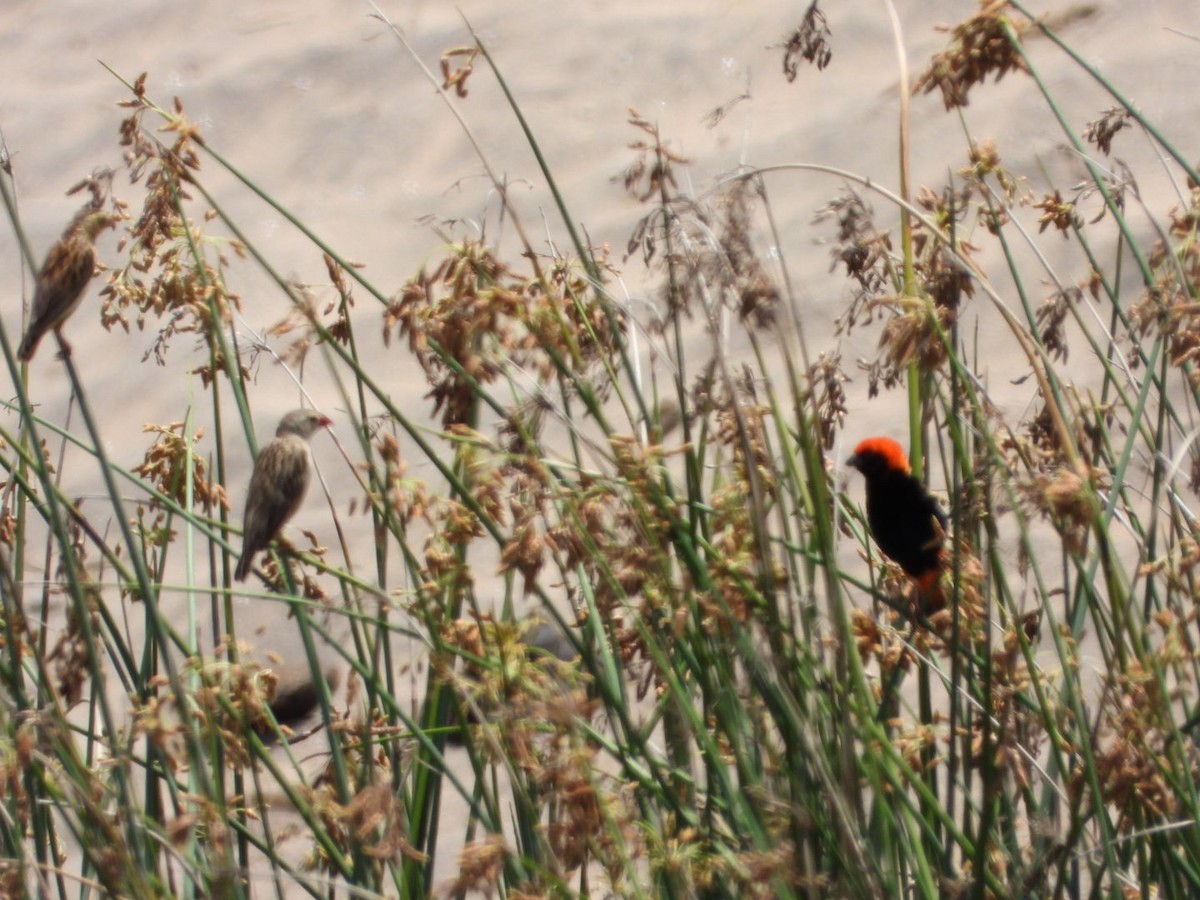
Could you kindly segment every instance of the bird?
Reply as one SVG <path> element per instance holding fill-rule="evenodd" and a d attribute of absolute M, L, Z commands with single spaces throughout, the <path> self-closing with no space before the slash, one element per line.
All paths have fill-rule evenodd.
<path fill-rule="evenodd" d="M 558 625 L 550 622 L 534 619 L 525 623 L 522 633 L 522 641 L 526 646 L 529 659 L 546 658 L 553 658 L 565 663 L 570 663 L 580 658 L 579 650 L 576 645 Z"/>
<path fill-rule="evenodd" d="M 944 564 L 943 548 L 948 520 L 940 504 L 912 474 L 906 454 L 899 443 L 887 437 L 869 437 L 859 443 L 846 463 L 862 473 L 865 479 L 867 520 L 872 536 L 883 554 L 897 564 L 918 586 L 921 596 L 933 602 L 940 595 L 938 583 Z"/>
<path fill-rule="evenodd" d="M 555 663 L 545 670 L 564 691 L 568 690 L 570 682 L 566 675 L 567 669 L 581 659 L 576 642 L 557 624 L 531 616 L 518 624 L 518 636 L 525 649 L 525 658 L 531 663 L 538 664 Z M 458 712 L 458 725 L 479 725 L 481 721 L 479 712 L 488 713 L 480 706 L 489 705 L 479 688 L 483 685 L 484 673 L 481 666 L 469 663 L 464 668 L 465 680 L 472 685 L 471 690 L 476 695 L 474 703 L 460 702 Z M 462 745 L 465 741 L 464 729 L 456 728 L 447 732 L 447 740 L 454 745 Z M 482 645 L 478 649 L 480 656 L 489 653 Z M 506 680 L 514 671 L 507 669 Z"/>
<path fill-rule="evenodd" d="M 286 522 L 296 513 L 303 499 L 309 480 L 311 454 L 308 442 L 318 428 L 328 427 L 333 421 L 315 410 L 296 409 L 282 417 L 274 438 L 260 452 L 255 462 L 247 495 L 243 523 L 243 547 L 235 572 L 236 581 L 244 581 L 258 552 L 267 548 Z"/>
<path fill-rule="evenodd" d="M 300 726 L 319 705 L 320 699 L 317 685 L 313 679 L 306 659 L 302 664 L 281 665 L 275 673 L 278 679 L 267 704 L 278 725 L 288 728 L 284 734 L 290 737 L 292 729 Z M 256 732 L 267 743 L 274 743 L 280 732 L 261 719 L 254 723 Z M 331 667 L 324 671 L 323 676 L 330 694 L 338 688 L 341 676 L 338 669 Z"/>
<path fill-rule="evenodd" d="M 56 243 L 50 248 L 38 274 L 27 328 L 17 352 L 20 362 L 31 361 L 42 338 L 51 330 L 57 334 L 63 356 L 70 356 L 71 348 L 63 336 L 61 328 L 80 303 L 84 290 L 95 273 L 94 241 L 103 230 L 114 225 L 119 218 L 89 203 L 77 213 Z"/>

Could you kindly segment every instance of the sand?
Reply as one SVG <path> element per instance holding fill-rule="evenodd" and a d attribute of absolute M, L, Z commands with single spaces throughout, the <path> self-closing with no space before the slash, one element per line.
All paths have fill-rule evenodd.
<path fill-rule="evenodd" d="M 0 126 L 15 177 L 22 226 L 39 260 L 78 204 L 63 191 L 99 166 L 121 167 L 117 130 L 127 92 L 120 82 L 147 72 L 148 95 L 165 105 L 178 98 L 214 148 L 390 295 L 438 253 L 441 231 L 483 232 L 511 254 L 516 245 L 479 158 L 443 101 L 394 35 L 359 1 L 127 0 L 118 5 L 76 0 L 8 0 L 0 9 Z M 634 157 L 628 145 L 641 136 L 626 121 L 630 106 L 658 125 L 673 149 L 691 160 L 688 186 L 700 197 L 740 166 L 824 163 L 895 188 L 899 77 L 887 14 L 881 3 L 829 4 L 834 56 L 826 72 L 804 68 L 794 84 L 782 78 L 780 45 L 803 8 L 795 3 L 705 2 L 609 3 L 466 0 L 457 4 L 420 1 L 382 5 L 427 67 L 436 71 L 441 51 L 470 43 L 468 21 L 486 44 L 527 118 L 573 218 L 597 245 L 610 244 L 617 264 L 642 208 L 622 190 L 618 176 Z M 1194 0 L 1051 4 L 1067 38 L 1193 158 L 1200 125 L 1200 93 L 1190 89 L 1200 71 Z M 192 368 L 201 360 L 187 336 L 176 339 L 165 367 L 142 359 L 149 337 L 101 329 L 93 301 L 68 327 L 113 459 L 132 466 L 146 447 L 143 423 L 175 421 L 208 404 Z M 878 332 L 868 329 L 837 340 L 832 325 L 848 299 L 846 282 L 829 273 L 828 226 L 812 225 L 813 212 L 838 193 L 843 182 L 833 175 L 792 170 L 769 175 L 767 181 L 782 236 L 779 247 L 764 232 L 763 249 L 784 261 L 797 286 L 802 318 L 814 351 L 839 349 L 847 362 L 873 355 Z M 453 100 L 495 170 L 507 180 L 522 220 L 542 248 L 565 247 L 565 230 L 528 145 L 485 63 L 477 62 L 467 98 Z M 964 116 L 975 138 L 994 138 L 1010 167 L 1031 174 L 1043 169 L 1065 190 L 1079 181 L 1082 168 L 1023 75 L 976 92 Z M 200 177 L 275 269 L 331 295 L 320 252 L 270 207 L 208 159 Z M 316 358 L 303 372 L 303 393 L 294 374 L 264 357 L 255 370 L 253 402 L 260 442 L 268 439 L 280 414 L 306 398 L 331 415 L 349 453 L 355 447 L 336 387 Z M 914 181 L 936 185 L 966 160 L 960 125 L 935 96 L 921 96 L 912 103 Z M 389 377 L 393 400 L 420 420 L 429 406 L 403 345 L 383 346 L 379 303 L 359 290 L 356 320 L 369 369 Z M 1078 123 L 1094 118 L 1113 103 L 1044 39 L 1029 43 L 1049 89 Z M 251 264 L 235 262 L 226 277 L 244 303 L 235 330 L 246 341 L 285 315 L 287 298 Z M 964 0 L 903 4 L 901 15 L 913 72 L 947 39 L 932 26 L 961 20 L 976 4 Z M 1126 134 L 1117 153 L 1143 178 L 1142 197 L 1161 217 L 1179 183 L 1140 134 Z M 4 283 L 0 316 L 11 342 L 20 330 L 20 303 L 31 291 L 11 226 L 0 228 Z M 865 378 L 848 384 L 849 416 L 840 461 L 859 436 L 905 427 L 883 403 L 869 403 Z M 69 391 L 53 352 L 41 352 L 31 368 L 31 391 L 49 421 L 66 422 Z M 1008 383 L 1027 369 L 1010 345 L 990 362 L 994 399 L 1014 418 L 1028 407 L 1034 385 Z M 349 470 L 330 440 L 318 438 L 315 455 L 340 510 L 355 490 Z M 102 490 L 88 458 L 70 455 L 63 471 L 67 495 L 87 497 Z M 329 543 L 328 511 L 316 490 L 293 527 L 314 529 Z M 629 260 L 622 277 L 633 298 L 654 300 L 639 262 Z M 248 447 L 228 476 L 236 516 L 251 460 Z M 1083 275 L 1077 258 L 1062 257 L 1046 272 L 1071 282 Z M 715 128 L 704 123 L 707 113 L 750 90 Z M 351 544 L 358 567 L 370 564 L 369 536 Z M 116 192 L 136 204 L 139 191 L 118 174 Z M 872 202 L 883 223 L 895 221 L 895 211 L 878 198 Z M 703 360 L 708 340 L 698 333 L 688 351 Z M 246 602 L 242 611 L 257 625 L 265 615 Z M 101 243 L 101 257 L 116 258 L 112 239 Z M 462 833 L 452 816 L 444 824 L 448 836 Z M 985 329 L 993 320 L 985 309 L 976 314 Z"/>

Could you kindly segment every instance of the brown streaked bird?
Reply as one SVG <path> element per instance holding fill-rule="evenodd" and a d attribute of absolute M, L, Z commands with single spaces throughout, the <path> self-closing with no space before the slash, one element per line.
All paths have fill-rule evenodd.
<path fill-rule="evenodd" d="M 37 278 L 27 329 L 17 352 L 20 362 L 30 362 L 40 341 L 51 329 L 56 333 L 64 355 L 70 355 L 71 349 L 60 329 L 80 303 L 85 289 L 95 273 L 94 241 L 99 233 L 117 222 L 117 217 L 90 204 L 79 211 L 47 254 Z"/>
<path fill-rule="evenodd" d="M 331 425 L 331 420 L 315 410 L 297 409 L 286 414 L 279 423 L 275 438 L 263 448 L 256 459 L 248 491 L 243 524 L 243 548 L 235 573 L 236 580 L 244 581 L 249 572 L 255 555 L 266 548 L 300 506 L 308 485 L 311 466 L 309 440 L 316 430 Z"/>

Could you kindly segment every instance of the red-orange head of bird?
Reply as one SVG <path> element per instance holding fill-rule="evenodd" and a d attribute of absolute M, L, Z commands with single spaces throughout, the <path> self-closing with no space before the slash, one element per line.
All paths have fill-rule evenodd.
<path fill-rule="evenodd" d="M 859 470 L 865 476 L 885 472 L 901 472 L 908 475 L 911 471 L 908 458 L 902 446 L 896 441 L 887 437 L 871 437 L 863 440 L 855 447 L 854 453 L 847 461 L 848 465 Z"/>

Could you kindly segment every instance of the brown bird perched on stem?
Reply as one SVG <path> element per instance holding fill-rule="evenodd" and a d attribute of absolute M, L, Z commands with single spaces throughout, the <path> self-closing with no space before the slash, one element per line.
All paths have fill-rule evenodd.
<path fill-rule="evenodd" d="M 244 581 L 249 572 L 254 556 L 269 545 L 283 526 L 298 510 L 308 486 L 310 469 L 310 455 L 309 440 L 316 430 L 333 424 L 330 419 L 313 410 L 297 409 L 286 414 L 279 423 L 275 438 L 263 448 L 256 459 L 249 487 L 244 515 L 242 553 L 235 572 L 236 581 Z"/>
<path fill-rule="evenodd" d="M 17 352 L 18 359 L 24 363 L 31 360 L 41 339 L 51 330 L 55 331 L 64 355 L 70 355 L 71 349 L 61 332 L 62 326 L 80 303 L 84 290 L 95 273 L 94 242 L 99 233 L 117 222 L 117 217 L 90 204 L 81 209 L 48 252 L 37 278 L 28 326 Z"/>
<path fill-rule="evenodd" d="M 907 457 L 899 443 L 887 437 L 871 437 L 860 442 L 846 464 L 859 470 L 865 476 L 867 521 L 873 538 L 883 554 L 896 563 L 917 583 L 921 598 L 935 610 L 940 604 L 939 576 L 944 566 L 943 550 L 947 518 L 940 505 L 911 473 Z"/>

